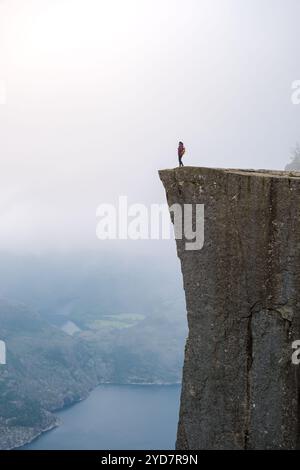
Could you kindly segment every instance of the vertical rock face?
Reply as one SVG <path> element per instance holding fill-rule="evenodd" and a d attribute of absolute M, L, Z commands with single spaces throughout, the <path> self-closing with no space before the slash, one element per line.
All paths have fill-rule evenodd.
<path fill-rule="evenodd" d="M 292 364 L 292 342 L 300 339 L 300 173 L 242 170 L 230 170 L 186 167 L 181 169 L 159 171 L 170 204 L 205 204 L 204 247 L 197 251 L 186 251 L 184 240 L 177 240 L 177 250 L 181 263 L 186 300 L 189 330 L 185 353 L 180 414 L 176 447 L 182 449 L 297 449 L 300 443 L 300 367 Z"/>

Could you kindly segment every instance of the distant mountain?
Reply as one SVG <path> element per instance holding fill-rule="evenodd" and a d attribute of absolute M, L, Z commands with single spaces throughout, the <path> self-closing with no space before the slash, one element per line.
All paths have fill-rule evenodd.
<path fill-rule="evenodd" d="M 33 312 L 22 304 L 0 300 L 0 338 L 6 342 L 7 348 L 7 365 L 0 365 L 0 450 L 19 446 L 31 440 L 42 432 L 57 425 L 57 419 L 51 412 L 86 397 L 88 393 L 99 381 L 101 376 L 96 373 L 101 370 L 95 364 L 91 354 L 82 342 L 76 340 L 45 322 L 37 313 Z"/>
<path fill-rule="evenodd" d="M 0 264 L 0 283 L 3 294 L 17 297 L 19 302 L 0 299 L 0 340 L 5 340 L 7 347 L 7 366 L 0 365 L 0 448 L 5 449 L 23 445 L 45 430 L 57 425 L 57 421 L 53 412 L 86 397 L 90 390 L 100 383 L 172 383 L 180 381 L 183 358 L 183 345 L 186 337 L 185 308 L 182 290 L 178 289 L 176 273 L 166 272 L 154 264 L 146 269 L 139 266 L 118 268 L 112 262 L 110 267 L 103 262 L 101 270 L 97 262 L 66 260 L 51 262 L 38 260 L 36 265 L 30 262 L 26 264 L 23 259 L 5 257 Z M 167 288 L 163 281 L 168 278 Z M 31 307 L 25 304 L 30 300 Z"/>
<path fill-rule="evenodd" d="M 300 145 L 297 143 L 294 149 L 292 149 L 291 163 L 290 161 L 290 163 L 286 165 L 285 170 L 288 171 L 300 171 Z"/>
<path fill-rule="evenodd" d="M 116 347 L 124 347 L 132 355 L 135 365 L 130 366 L 130 361 L 121 368 L 122 376 L 129 380 L 138 361 L 140 381 L 149 379 L 146 365 L 152 356 L 158 364 L 157 370 L 162 364 L 163 370 L 158 376 L 161 381 L 164 376 L 171 381 L 180 378 L 182 361 L 182 351 L 187 331 L 184 294 L 179 263 L 167 254 L 153 254 L 136 257 L 124 254 L 109 255 L 101 253 L 83 253 L 75 255 L 24 256 L 0 254 L 0 297 L 11 298 L 30 306 L 49 324 L 72 334 L 74 339 L 80 337 L 88 342 L 92 350 L 97 344 L 97 350 L 93 355 L 106 357 L 105 363 L 119 364 L 120 354 L 116 355 Z M 119 372 L 112 373 L 115 381 L 120 380 Z M 171 378 L 170 372 L 173 368 L 176 372 Z"/>

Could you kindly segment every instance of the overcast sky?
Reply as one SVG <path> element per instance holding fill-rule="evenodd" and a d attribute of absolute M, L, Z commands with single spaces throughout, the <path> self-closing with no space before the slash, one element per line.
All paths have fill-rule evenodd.
<path fill-rule="evenodd" d="M 2 250 L 35 251 L 91 248 L 100 244 L 95 237 L 95 211 L 100 202 L 116 202 L 119 195 L 128 195 L 130 202 L 164 202 L 164 194 L 157 175 L 157 169 L 177 166 L 176 151 L 178 140 L 183 140 L 187 148 L 186 165 L 282 169 L 288 161 L 290 149 L 300 138 L 300 107 L 291 104 L 292 82 L 300 78 L 300 31 L 299 26 L 300 0 L 4 0 L 0 1 L 0 150 L 1 160 L 0 183 L 0 244 Z M 7 96 L 3 100 L 3 87 Z"/>

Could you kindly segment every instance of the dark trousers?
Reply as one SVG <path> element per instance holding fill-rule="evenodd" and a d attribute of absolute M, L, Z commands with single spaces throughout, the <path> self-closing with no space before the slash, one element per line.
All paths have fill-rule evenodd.
<path fill-rule="evenodd" d="M 179 167 L 183 167 L 184 165 L 182 162 L 182 156 L 178 156 L 179 163 Z"/>

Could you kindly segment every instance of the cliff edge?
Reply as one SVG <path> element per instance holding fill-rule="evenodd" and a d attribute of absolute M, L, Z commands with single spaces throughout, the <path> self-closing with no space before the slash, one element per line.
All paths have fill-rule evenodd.
<path fill-rule="evenodd" d="M 165 188 L 169 206 L 175 204 L 204 204 L 204 246 L 198 251 L 186 251 L 185 239 L 176 241 L 182 272 L 186 299 L 189 333 L 186 345 L 179 421 L 176 448 L 181 450 L 216 449 L 299 449 L 300 439 L 300 367 L 292 363 L 292 342 L 300 339 L 300 173 L 260 170 L 245 170 L 184 167 L 180 169 L 164 170 L 158 172 Z"/>

